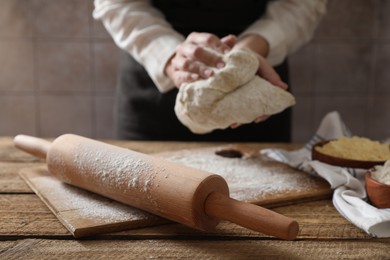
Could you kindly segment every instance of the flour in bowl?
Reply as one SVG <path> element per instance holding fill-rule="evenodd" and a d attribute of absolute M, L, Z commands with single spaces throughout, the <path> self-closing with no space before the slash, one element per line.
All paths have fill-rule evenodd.
<path fill-rule="evenodd" d="M 375 180 L 381 183 L 383 183 L 389 185 L 390 185 L 390 160 L 389 160 L 382 166 L 376 166 L 374 171 L 371 173 L 371 177 Z"/>

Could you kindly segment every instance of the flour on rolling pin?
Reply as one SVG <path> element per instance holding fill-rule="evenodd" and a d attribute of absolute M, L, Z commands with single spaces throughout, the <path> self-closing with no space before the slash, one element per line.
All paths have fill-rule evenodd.
<path fill-rule="evenodd" d="M 291 192 L 305 192 L 305 190 L 316 190 L 319 181 L 311 177 L 282 163 L 271 161 L 258 155 L 247 158 L 241 157 L 238 150 L 238 158 L 230 158 L 215 154 L 223 148 L 213 147 L 211 148 L 202 148 L 194 150 L 184 150 L 173 152 L 160 153 L 158 156 L 170 161 L 214 173 L 220 175 L 227 181 L 229 188 L 231 197 L 238 200 L 251 202 L 262 201 L 263 198 L 274 194 L 283 194 Z"/>
<path fill-rule="evenodd" d="M 150 202 L 156 204 L 154 200 L 149 196 L 149 192 L 152 187 L 153 181 L 157 173 L 155 168 L 151 167 L 147 160 L 142 160 L 138 158 L 131 158 L 126 154 L 118 152 L 108 152 L 105 150 L 96 149 L 92 144 L 87 143 L 85 144 L 76 146 L 73 153 L 73 165 L 80 174 L 81 172 L 81 179 L 83 172 L 91 171 L 95 173 L 96 186 L 101 186 L 103 182 L 105 187 L 99 187 L 103 189 L 109 188 L 114 189 L 121 187 L 124 193 L 128 190 L 136 189 L 145 194 L 150 200 Z M 56 169 L 56 174 L 59 179 L 67 183 L 72 184 L 73 180 L 69 179 L 69 174 L 65 171 L 66 167 Z M 60 154 L 52 157 L 57 165 L 65 164 L 64 159 Z M 87 165 L 86 166 L 85 162 L 93 162 Z M 128 187 L 125 189 L 122 187 Z"/>

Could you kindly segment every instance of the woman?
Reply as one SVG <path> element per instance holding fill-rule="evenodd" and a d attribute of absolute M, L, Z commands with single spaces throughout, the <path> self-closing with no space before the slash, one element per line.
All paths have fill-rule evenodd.
<path fill-rule="evenodd" d="M 205 135 L 195 135 L 179 122 L 174 113 L 174 105 L 178 87 L 184 82 L 212 76 L 211 67 L 225 66 L 220 60 L 206 49 L 210 48 L 222 52 L 228 51 L 232 48 L 248 48 L 258 54 L 260 62 L 259 75 L 279 87 L 287 88 L 288 76 L 286 56 L 296 50 L 310 39 L 320 19 L 325 12 L 326 0 L 320 0 L 219 0 L 215 1 L 205 0 L 192 1 L 156 0 L 149 1 L 145 0 L 128 1 L 118 0 L 95 0 L 94 18 L 101 20 L 118 46 L 124 50 L 122 60 L 117 96 L 117 137 L 121 139 L 144 140 L 183 140 L 206 141 L 279 141 L 286 142 L 290 141 L 291 120 L 291 110 L 287 110 L 264 121 L 264 115 L 260 115 L 254 123 L 222 130 L 217 130 Z M 281 77 L 268 65 L 279 65 L 275 68 Z"/>

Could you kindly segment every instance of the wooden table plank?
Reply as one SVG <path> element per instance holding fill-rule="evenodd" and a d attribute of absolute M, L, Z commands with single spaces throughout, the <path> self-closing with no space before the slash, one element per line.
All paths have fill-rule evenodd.
<path fill-rule="evenodd" d="M 10 236 L 29 236 L 33 235 L 40 236 L 61 236 L 72 237 L 65 228 L 37 196 L 33 194 L 26 194 L 24 195 L 4 195 L 0 196 L 0 220 L 2 224 L 0 227 L 0 239 Z M 298 238 L 303 239 L 369 239 L 369 236 L 343 218 L 335 209 L 330 200 L 321 200 L 323 201 L 309 202 L 287 206 L 274 208 L 273 210 L 285 215 L 296 219 L 300 225 L 300 233 Z M 195 230 L 184 226 L 180 224 L 171 224 L 107 234 L 98 236 L 104 238 L 162 238 L 166 237 L 187 238 L 206 237 L 255 238 L 266 237 L 266 236 L 231 223 L 226 222 L 222 222 L 217 228 L 216 232 L 204 232 Z"/>
<path fill-rule="evenodd" d="M 136 151 L 144 153 L 154 153 L 166 151 L 172 151 L 184 149 L 198 148 L 205 147 L 214 146 L 222 143 L 214 142 L 216 143 L 208 142 L 176 142 L 154 141 L 133 141 L 111 140 L 101 140 L 101 141 L 114 145 L 130 149 Z M 32 156 L 14 147 L 13 141 L 13 137 L 0 137 L 0 161 L 5 161 L 12 162 L 16 161 L 25 162 L 34 162 L 39 160 Z M 258 147 L 258 144 L 249 144 L 254 146 Z M 51 141 L 55 139 L 51 138 L 46 140 Z"/>
<path fill-rule="evenodd" d="M 18 194 L 20 195 L 12 194 L 4 194 L 0 196 L 0 239 L 2 238 L 20 236 L 64 236 L 71 237 L 70 233 L 65 228 L 38 197 L 34 194 Z"/>
<path fill-rule="evenodd" d="M 31 189 L 19 175 L 19 171 L 24 168 L 32 167 L 36 167 L 45 164 L 39 162 L 31 163 L 9 162 L 0 162 L 0 193 L 34 193 Z"/>
<path fill-rule="evenodd" d="M 110 140 L 103 140 L 103 142 L 122 147 L 147 154 L 174 151 L 185 149 L 192 149 L 227 145 L 227 142 L 193 142 L 157 141 L 132 141 Z M 276 148 L 281 148 L 289 150 L 299 149 L 303 145 L 299 144 L 273 143 L 251 143 L 253 142 L 241 143 L 239 142 L 234 144 L 244 145 L 257 150 L 271 147 Z"/>
<path fill-rule="evenodd" d="M 351 238 L 356 239 L 374 239 L 341 216 L 333 206 L 331 200 L 321 200 L 323 201 L 309 202 L 274 208 L 272 209 L 277 212 L 296 219 L 300 225 L 300 232 L 297 239 L 347 239 Z M 231 223 L 227 222 L 223 222 L 217 226 L 217 230 L 213 233 L 207 233 L 198 231 L 179 225 L 174 224 L 130 230 L 102 236 L 102 237 L 117 236 L 143 236 L 147 235 L 151 237 L 158 237 L 162 235 L 167 235 L 171 234 L 175 236 L 193 237 L 200 236 L 234 237 L 249 238 L 249 237 L 258 238 L 266 236 Z"/>
<path fill-rule="evenodd" d="M 163 259 L 171 258 L 190 259 L 265 259 L 363 259 L 389 259 L 389 242 L 383 241 L 304 241 L 256 240 L 167 240 L 84 240 L 80 241 L 68 240 L 23 239 L 14 241 L 0 241 L 0 258 L 5 259 L 53 259 L 146 259 L 154 258 Z"/>
<path fill-rule="evenodd" d="M 186 142 L 164 141 L 134 141 L 112 140 L 99 140 L 107 143 L 147 154 L 185 149 L 190 149 L 207 147 L 214 146 L 226 145 L 226 142 Z M 9 161 L 32 162 L 40 161 L 32 156 L 14 147 L 13 142 L 13 137 L 0 137 L 0 161 Z M 299 144 L 273 143 L 250 143 L 236 143 L 246 145 L 255 149 L 269 148 L 269 147 L 286 149 L 291 150 L 300 148 L 303 145 Z M 52 141 L 54 139 L 49 137 L 48 141 Z"/>

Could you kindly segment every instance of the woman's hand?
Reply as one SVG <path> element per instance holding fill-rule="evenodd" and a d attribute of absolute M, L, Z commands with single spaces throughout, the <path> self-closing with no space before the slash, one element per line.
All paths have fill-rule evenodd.
<path fill-rule="evenodd" d="M 284 82 L 283 82 L 278 74 L 274 69 L 267 61 L 265 58 L 268 54 L 269 50 L 268 42 L 262 37 L 258 35 L 252 34 L 248 34 L 239 39 L 233 48 L 236 49 L 244 48 L 249 49 L 256 53 L 259 60 L 259 64 L 258 75 L 268 81 L 272 84 L 283 89 L 288 89 L 288 85 Z M 269 115 L 261 115 L 254 120 L 255 123 L 259 123 L 269 118 Z M 240 124 L 235 123 L 231 125 L 231 128 L 236 128 L 240 126 Z"/>
<path fill-rule="evenodd" d="M 177 46 L 176 52 L 168 62 L 165 68 L 165 72 L 173 81 L 178 88 L 185 82 L 191 82 L 203 78 L 207 78 L 213 75 L 212 67 L 221 68 L 225 65 L 222 59 L 222 54 L 230 51 L 236 42 L 236 37 L 232 35 L 227 36 L 221 39 L 214 35 L 209 33 L 204 33 L 192 32 L 183 43 Z"/>
<path fill-rule="evenodd" d="M 269 52 L 269 45 L 267 41 L 262 37 L 258 35 L 254 34 L 248 34 L 238 39 L 236 44 L 234 45 L 234 49 L 240 49 L 244 48 L 252 50 L 254 53 L 258 54 L 259 66 L 258 75 L 263 78 L 270 82 L 270 83 L 283 89 L 287 89 L 288 85 L 284 82 L 283 82 L 278 74 L 265 58 Z"/>
<path fill-rule="evenodd" d="M 177 46 L 175 53 L 167 63 L 165 68 L 165 72 L 173 81 L 178 89 L 184 82 L 192 82 L 203 78 L 204 79 L 213 75 L 212 67 L 221 68 L 225 65 L 222 59 L 222 55 L 232 49 L 237 49 L 244 48 L 249 49 L 256 53 L 259 60 L 259 64 L 258 75 L 267 80 L 274 85 L 283 89 L 287 89 L 288 85 L 282 81 L 280 77 L 274 69 L 265 58 L 267 56 L 269 49 L 268 43 L 265 39 L 258 35 L 252 34 L 246 35 L 239 39 L 233 35 L 229 35 L 220 39 L 215 34 L 194 32 L 188 36 L 184 42 Z M 255 124 L 261 122 L 270 117 L 266 115 L 261 115 L 254 120 Z M 231 125 L 231 128 L 236 128 L 241 125 L 236 123 Z"/>

